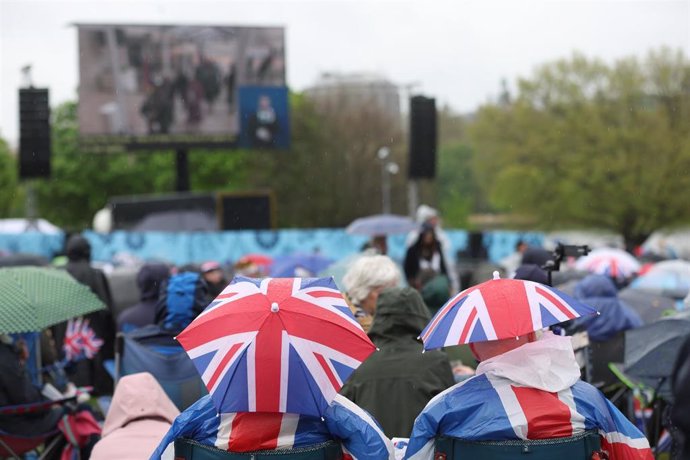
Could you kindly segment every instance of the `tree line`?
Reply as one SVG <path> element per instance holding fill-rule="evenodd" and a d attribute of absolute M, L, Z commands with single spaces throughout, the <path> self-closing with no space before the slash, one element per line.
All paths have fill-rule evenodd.
<path fill-rule="evenodd" d="M 629 245 L 639 244 L 656 229 L 690 221 L 690 207 L 685 194 L 690 188 L 690 61 L 684 52 L 663 48 L 641 57 L 629 57 L 610 63 L 578 54 L 539 66 L 529 77 L 518 79 L 512 93 L 505 85 L 494 101 L 486 103 L 471 115 L 461 116 L 445 106 L 439 110 L 439 139 L 437 180 L 420 184 L 422 201 L 440 207 L 447 227 L 468 227 L 468 217 L 474 213 L 503 213 L 521 216 L 534 229 L 577 227 L 608 229 L 622 234 Z M 381 146 L 388 146 L 402 171 L 392 178 L 392 208 L 394 213 L 407 214 L 407 144 L 405 123 L 385 115 L 373 105 L 339 110 L 337 104 L 322 108 L 303 93 L 291 93 L 292 145 L 290 151 L 193 151 L 189 154 L 192 191 L 232 191 L 270 189 L 276 194 L 279 227 L 340 227 L 361 216 L 378 213 L 381 209 L 380 165 L 375 154 Z M 53 110 L 53 172 L 50 179 L 35 181 L 39 215 L 71 230 L 89 226 L 94 213 L 105 205 L 110 196 L 169 192 L 174 189 L 175 159 L 173 151 L 106 155 L 90 153 L 79 145 L 75 102 L 66 102 Z M 23 215 L 25 186 L 17 180 L 16 161 L 0 139 L 0 216 Z"/>

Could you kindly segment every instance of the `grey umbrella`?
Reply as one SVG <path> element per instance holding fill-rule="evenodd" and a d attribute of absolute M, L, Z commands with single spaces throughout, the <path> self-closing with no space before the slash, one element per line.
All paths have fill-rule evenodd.
<path fill-rule="evenodd" d="M 669 379 L 679 350 L 683 342 L 690 334 L 690 312 L 684 312 L 665 318 L 643 327 L 626 331 L 625 336 L 625 349 L 624 366 L 625 374 L 653 388 L 658 389 L 658 394 L 665 399 L 671 399 L 671 391 Z"/>
<path fill-rule="evenodd" d="M 622 300 L 640 315 L 645 324 L 650 324 L 660 319 L 665 311 L 671 310 L 675 311 L 675 300 L 666 296 L 632 288 L 625 288 L 619 292 L 619 298 Z"/>

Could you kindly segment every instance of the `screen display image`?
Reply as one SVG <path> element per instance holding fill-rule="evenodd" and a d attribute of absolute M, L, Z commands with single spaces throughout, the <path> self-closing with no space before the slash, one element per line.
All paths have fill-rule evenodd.
<path fill-rule="evenodd" d="M 284 28 L 276 27 L 106 25 L 78 25 L 80 62 L 79 109 L 80 135 L 85 138 L 124 136 L 142 139 L 154 137 L 173 142 L 204 138 L 221 142 L 235 142 L 240 132 L 239 97 L 241 87 L 285 87 L 285 65 Z"/>

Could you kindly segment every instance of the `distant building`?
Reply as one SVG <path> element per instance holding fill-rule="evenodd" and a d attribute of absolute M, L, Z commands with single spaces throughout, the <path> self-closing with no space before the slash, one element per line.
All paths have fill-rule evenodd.
<path fill-rule="evenodd" d="M 365 107 L 375 108 L 383 113 L 388 115 L 399 123 L 401 119 L 400 99 L 398 86 L 391 82 L 381 75 L 365 73 L 323 73 L 312 87 L 305 90 L 306 94 L 320 107 L 328 110 L 332 108 L 341 110 L 358 109 Z"/>

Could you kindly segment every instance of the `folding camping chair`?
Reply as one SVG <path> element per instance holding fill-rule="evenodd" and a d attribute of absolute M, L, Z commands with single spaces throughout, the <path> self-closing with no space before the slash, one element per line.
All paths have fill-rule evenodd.
<path fill-rule="evenodd" d="M 594 429 L 571 437 L 547 439 L 529 440 L 479 441 L 470 441 L 449 437 L 441 437 L 437 439 L 435 449 L 434 460 L 454 460 L 471 459 L 494 460 L 512 460 L 522 458 L 529 460 L 549 460 L 558 459 L 581 460 L 591 460 L 600 449 L 600 436 Z"/>
<path fill-rule="evenodd" d="M 57 427 L 49 432 L 30 436 L 17 435 L 6 432 L 0 430 L 0 458 L 10 458 L 20 460 L 24 454 L 37 450 L 40 445 L 46 445 L 38 459 L 46 458 L 56 448 L 60 447 L 64 439 Z M 74 400 L 74 397 L 59 401 L 44 401 L 35 403 L 2 407 L 0 410 L 0 415 L 10 417 L 13 415 L 21 415 L 41 412 L 49 409 L 56 404 L 62 404 Z"/>
<path fill-rule="evenodd" d="M 247 452 L 240 453 L 224 451 L 214 447 L 201 444 L 192 440 L 182 438 L 176 440 L 174 445 L 175 451 L 175 459 L 186 460 L 341 460 L 343 457 L 342 447 L 339 443 L 332 441 L 304 448 L 270 450 Z"/>
<path fill-rule="evenodd" d="M 124 376 L 140 372 L 149 372 L 154 376 L 169 397 L 181 412 L 207 393 L 205 386 L 198 373 L 193 363 L 184 350 L 174 339 L 172 335 L 157 326 L 148 326 L 128 333 L 119 333 L 117 337 L 115 364 L 115 383 Z"/>

